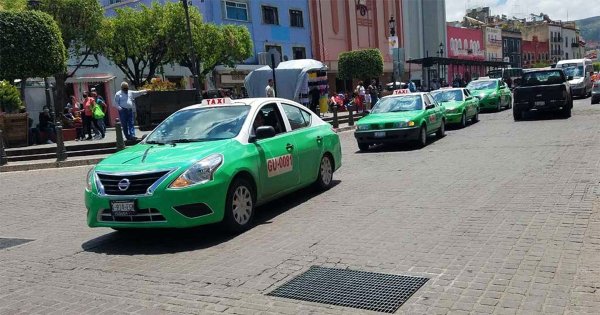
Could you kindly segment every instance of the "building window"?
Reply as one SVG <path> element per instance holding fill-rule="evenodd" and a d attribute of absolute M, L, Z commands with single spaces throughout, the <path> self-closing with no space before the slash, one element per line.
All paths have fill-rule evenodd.
<path fill-rule="evenodd" d="M 568 37 L 565 37 L 565 47 L 569 48 L 568 47 Z"/>
<path fill-rule="evenodd" d="M 293 59 L 306 59 L 306 49 L 303 47 L 292 47 L 293 55 Z"/>
<path fill-rule="evenodd" d="M 282 50 L 281 46 L 275 45 L 265 45 L 265 53 L 266 51 L 268 53 L 271 49 L 275 49 L 280 55 L 280 62 L 282 57 L 283 58 Z M 270 60 L 269 61 L 270 63 Z"/>
<path fill-rule="evenodd" d="M 225 11 L 226 15 L 225 18 L 227 19 L 243 21 L 248 21 L 248 8 L 246 3 L 237 2 L 233 1 L 225 1 Z"/>
<path fill-rule="evenodd" d="M 266 24 L 279 25 L 278 13 L 278 9 L 276 7 L 266 6 L 262 6 L 263 22 L 264 23 Z"/>
<path fill-rule="evenodd" d="M 303 12 L 300 10 L 290 10 L 290 26 L 295 27 L 300 27 L 300 28 L 304 27 L 303 22 Z"/>

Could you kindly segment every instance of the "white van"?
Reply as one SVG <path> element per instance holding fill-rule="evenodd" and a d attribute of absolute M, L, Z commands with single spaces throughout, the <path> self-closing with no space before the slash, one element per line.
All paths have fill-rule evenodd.
<path fill-rule="evenodd" d="M 569 82 L 571 86 L 572 95 L 574 95 L 585 97 L 591 94 L 593 82 L 592 83 L 591 77 L 594 72 L 592 62 L 590 59 L 573 59 L 569 60 L 562 60 L 557 63 L 556 68 L 561 68 L 565 73 L 565 75 L 572 78 Z"/>

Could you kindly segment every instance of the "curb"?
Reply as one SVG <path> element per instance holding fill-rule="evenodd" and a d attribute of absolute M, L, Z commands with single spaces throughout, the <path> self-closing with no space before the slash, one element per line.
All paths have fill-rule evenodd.
<path fill-rule="evenodd" d="M 105 158 L 104 157 L 100 158 L 94 158 L 78 160 L 70 160 L 59 162 L 47 162 L 35 164 L 27 164 L 7 165 L 0 167 L 0 173 L 7 172 L 25 171 L 34 170 L 55 168 L 70 167 L 80 166 L 93 165 L 98 163 Z"/>

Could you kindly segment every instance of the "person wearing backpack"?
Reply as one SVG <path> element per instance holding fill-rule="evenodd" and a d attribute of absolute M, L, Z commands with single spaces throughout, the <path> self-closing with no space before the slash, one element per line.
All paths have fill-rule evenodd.
<path fill-rule="evenodd" d="M 92 90 L 91 95 L 95 100 L 97 104 L 101 107 L 103 114 L 104 112 L 104 117 L 100 119 L 98 119 L 98 124 L 100 128 L 101 128 L 103 132 L 102 134 L 105 135 L 106 133 L 106 129 L 105 116 L 107 112 L 108 108 L 107 104 L 106 103 L 101 96 L 98 95 L 97 92 L 93 91 Z"/>
<path fill-rule="evenodd" d="M 93 123 L 95 128 L 100 134 L 95 137 L 96 140 L 105 138 L 105 134 L 104 121 L 105 114 L 103 110 L 102 106 L 97 103 L 96 100 L 92 100 L 92 105 Z"/>

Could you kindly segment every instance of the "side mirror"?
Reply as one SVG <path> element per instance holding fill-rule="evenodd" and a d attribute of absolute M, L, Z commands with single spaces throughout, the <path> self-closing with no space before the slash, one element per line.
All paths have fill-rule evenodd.
<path fill-rule="evenodd" d="M 426 110 L 433 109 L 435 108 L 435 105 L 428 105 L 427 107 L 426 105 Z"/>
<path fill-rule="evenodd" d="M 275 136 L 276 136 L 276 134 L 275 129 L 271 126 L 259 126 L 255 132 L 256 134 L 256 140 L 271 138 Z"/>
<path fill-rule="evenodd" d="M 568 76 L 567 80 L 569 81 L 573 80 L 573 76 Z"/>
<path fill-rule="evenodd" d="M 469 97 L 466 97 L 467 102 L 468 101 L 473 99 L 473 97 L 471 96 L 467 96 Z"/>
<path fill-rule="evenodd" d="M 144 134 L 143 136 L 142 134 L 141 141 L 143 141 L 148 135 L 149 134 Z"/>

